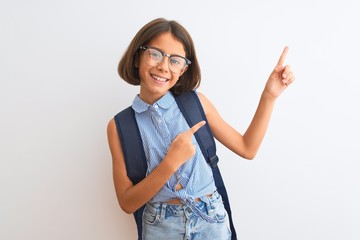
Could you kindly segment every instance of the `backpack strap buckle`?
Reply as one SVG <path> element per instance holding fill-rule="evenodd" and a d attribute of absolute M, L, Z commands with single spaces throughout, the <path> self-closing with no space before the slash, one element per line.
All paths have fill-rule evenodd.
<path fill-rule="evenodd" d="M 219 159 L 217 155 L 215 154 L 216 155 L 209 156 L 208 160 L 210 161 L 208 162 L 211 167 L 212 168 L 216 168 L 219 161 Z"/>

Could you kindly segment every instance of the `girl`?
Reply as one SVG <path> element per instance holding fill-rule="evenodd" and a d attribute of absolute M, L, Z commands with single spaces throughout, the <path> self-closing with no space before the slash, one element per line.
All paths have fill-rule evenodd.
<path fill-rule="evenodd" d="M 207 122 L 202 121 L 192 126 L 188 126 L 174 99 L 174 95 L 179 95 L 196 89 L 200 84 L 200 70 L 195 51 L 193 42 L 187 31 L 177 22 L 164 19 L 155 19 L 141 28 L 134 38 L 120 61 L 118 70 L 121 78 L 132 85 L 140 85 L 140 92 L 135 98 L 132 105 L 139 128 L 148 165 L 146 178 L 134 185 L 128 177 L 115 121 L 111 119 L 107 127 L 108 140 L 113 162 L 113 173 L 114 183 L 118 200 L 121 207 L 126 213 L 132 213 L 142 206 L 146 205 L 143 215 L 142 240 L 179 239 L 231 239 L 228 218 L 222 202 L 221 196 L 217 193 L 211 169 L 205 160 L 193 135 L 199 128 L 208 123 L 215 138 L 226 147 L 245 159 L 254 159 L 265 134 L 276 98 L 296 79 L 289 65 L 282 66 L 289 48 L 284 49 L 277 64 L 266 83 L 256 112 L 246 132 L 242 135 L 226 123 L 221 117 L 211 102 L 202 93 L 197 93 L 206 115 Z"/>

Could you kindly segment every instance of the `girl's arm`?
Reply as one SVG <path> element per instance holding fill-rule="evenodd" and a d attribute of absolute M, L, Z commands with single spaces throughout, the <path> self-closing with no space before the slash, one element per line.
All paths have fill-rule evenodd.
<path fill-rule="evenodd" d="M 265 135 L 276 99 L 295 79 L 290 66 L 288 65 L 284 67 L 283 65 L 288 49 L 286 46 L 276 66 L 270 75 L 260 99 L 259 105 L 251 122 L 246 132 L 242 135 L 225 122 L 210 101 L 203 95 L 199 93 L 199 97 L 202 104 L 211 129 L 215 138 L 225 146 L 237 154 L 247 159 L 253 159 L 255 156 Z"/>
<path fill-rule="evenodd" d="M 259 105 L 251 123 L 248 128 L 244 135 L 241 134 L 233 128 L 226 122 L 222 118 L 218 112 L 212 104 L 203 94 L 199 93 L 199 97 L 205 111 L 208 122 L 211 129 L 215 138 L 221 143 L 229 149 L 238 155 L 246 159 L 250 160 L 254 158 L 266 132 L 275 100 L 270 96 L 265 93 L 262 94 Z"/>
<path fill-rule="evenodd" d="M 179 167 L 195 154 L 196 149 L 191 140 L 193 134 L 206 123 L 204 121 L 200 122 L 185 132 L 177 136 L 173 141 L 164 159 L 149 175 L 136 185 L 133 184 L 127 175 L 124 158 L 116 126 L 114 119 L 111 119 L 107 128 L 108 141 L 112 157 L 113 169 L 113 179 L 118 200 L 121 207 L 126 213 L 132 213 L 134 212 L 150 200 L 163 186 Z"/>

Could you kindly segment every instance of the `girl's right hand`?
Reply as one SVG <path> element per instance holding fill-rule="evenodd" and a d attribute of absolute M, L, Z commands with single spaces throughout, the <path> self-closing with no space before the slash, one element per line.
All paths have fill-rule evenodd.
<path fill-rule="evenodd" d="M 166 159 L 173 168 L 174 172 L 175 171 L 188 160 L 192 158 L 194 155 L 196 151 L 196 147 L 195 146 L 192 142 L 192 135 L 207 123 L 205 121 L 201 121 L 196 124 L 188 130 L 176 136 L 176 137 L 171 144 L 167 154 Z"/>

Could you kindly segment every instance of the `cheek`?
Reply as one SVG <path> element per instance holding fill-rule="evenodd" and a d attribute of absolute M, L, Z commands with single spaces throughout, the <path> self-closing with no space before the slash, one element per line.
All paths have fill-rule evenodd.
<path fill-rule="evenodd" d="M 135 60 L 135 65 L 138 69 L 139 67 L 139 70 L 145 66 L 143 65 L 145 65 L 143 60 L 141 56 Z"/>
<path fill-rule="evenodd" d="M 147 76 L 148 74 L 149 76 L 149 71 L 151 67 L 150 67 L 146 64 L 145 64 L 140 61 L 139 63 L 138 70 L 140 78 L 143 78 Z"/>
<path fill-rule="evenodd" d="M 181 75 L 173 73 L 169 73 L 171 74 L 171 76 L 170 80 L 176 82 L 178 81 Z"/>

